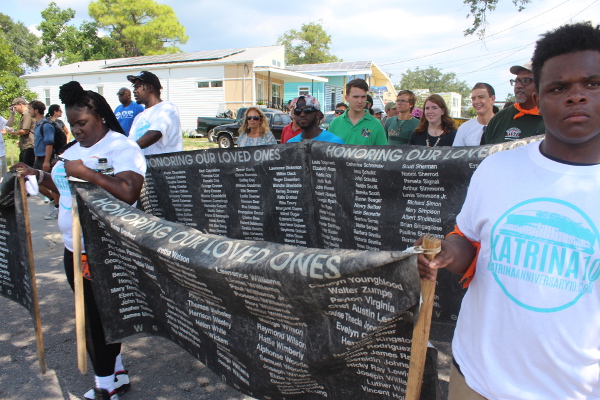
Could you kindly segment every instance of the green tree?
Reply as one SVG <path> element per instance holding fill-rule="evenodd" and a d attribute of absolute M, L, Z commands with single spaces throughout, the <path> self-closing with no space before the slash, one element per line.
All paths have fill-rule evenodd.
<path fill-rule="evenodd" d="M 52 2 L 41 13 L 43 20 L 37 28 L 42 32 L 40 50 L 40 54 L 45 60 L 49 64 L 56 60 L 62 65 L 83 61 L 118 58 L 120 54 L 115 51 L 117 44 L 108 37 L 99 36 L 98 27 L 96 23 L 84 21 L 79 28 L 68 24 L 75 16 L 75 10 L 68 8 L 63 10 L 58 7 L 56 3 Z"/>
<path fill-rule="evenodd" d="M 185 34 L 185 28 L 180 24 L 174 11 L 170 6 L 159 4 L 152 0 L 95 0 L 89 4 L 88 13 L 97 23 L 100 28 L 106 30 L 111 38 L 119 44 L 117 50 L 121 56 L 125 57 L 174 53 L 182 52 L 175 44 L 185 44 L 188 38 Z M 165 46 L 168 42 L 173 44 Z"/>
<path fill-rule="evenodd" d="M 439 69 L 431 66 L 425 69 L 417 68 L 413 70 L 409 70 L 401 74 L 401 79 L 399 85 L 401 89 L 415 90 L 418 89 L 428 89 L 430 93 L 456 92 L 462 95 L 463 105 L 468 106 L 470 102 L 471 90 L 465 81 L 458 80 L 455 73 L 444 73 Z"/>
<path fill-rule="evenodd" d="M 495 10 L 499 0 L 464 0 L 464 4 L 470 7 L 470 14 L 467 15 L 467 18 L 473 17 L 473 22 L 472 27 L 465 30 L 464 32 L 465 36 L 471 35 L 477 32 L 480 37 L 484 37 L 487 24 L 487 14 Z M 523 10 L 527 4 L 531 2 L 531 0 L 512 0 L 513 4 L 518 7 L 519 12 Z"/>
<path fill-rule="evenodd" d="M 8 120 L 9 114 L 9 107 L 15 97 L 24 97 L 30 100 L 36 99 L 37 95 L 28 89 L 26 81 L 18 76 L 24 72 L 21 66 L 23 64 L 23 60 L 15 54 L 9 42 L 5 37 L 3 33 L 0 33 L 0 114 Z M 18 136 L 7 135 L 3 138 L 7 144 L 7 151 L 15 146 Z M 14 126 L 18 125 L 17 121 Z"/>
<path fill-rule="evenodd" d="M 7 15 L 0 13 L 0 32 L 3 32 L 6 40 L 9 44 L 15 54 L 21 58 L 23 63 L 29 70 L 34 71 L 38 69 L 40 65 L 40 60 L 38 48 L 39 39 L 21 22 L 15 22 Z"/>
<path fill-rule="evenodd" d="M 331 35 L 327 34 L 322 25 L 324 21 L 320 20 L 317 22 L 311 22 L 307 24 L 302 24 L 300 31 L 293 29 L 287 31 L 277 39 L 277 44 L 285 46 L 285 52 L 286 64 L 292 65 L 337 62 L 344 61 L 330 53 Z"/>

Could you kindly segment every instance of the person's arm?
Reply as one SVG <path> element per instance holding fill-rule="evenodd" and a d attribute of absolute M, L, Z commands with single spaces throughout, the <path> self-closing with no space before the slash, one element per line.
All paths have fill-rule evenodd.
<path fill-rule="evenodd" d="M 11 167 L 9 171 L 17 172 L 17 176 L 22 177 L 20 176 L 34 175 L 38 180 L 39 185 L 43 186 L 55 193 L 59 192 L 57 188 L 54 183 L 50 174 L 43 171 L 34 169 L 23 163 L 19 162 Z"/>
<path fill-rule="evenodd" d="M 141 149 L 144 149 L 152 145 L 157 142 L 161 139 L 163 135 L 160 131 L 153 130 L 149 130 L 137 140 L 137 143 Z"/>
<path fill-rule="evenodd" d="M 7 121 L 6 126 L 11 127 L 11 129 L 14 123 L 15 116 L 15 112 L 11 105 L 10 117 Z"/>
<path fill-rule="evenodd" d="M 51 170 L 51 165 L 50 161 L 52 157 L 53 150 L 53 146 L 51 143 L 50 145 L 46 145 L 45 152 L 45 158 L 43 163 L 42 168 L 44 172 L 50 172 Z"/>
<path fill-rule="evenodd" d="M 144 176 L 132 171 L 124 171 L 119 173 L 114 176 L 109 176 L 93 170 L 85 166 L 81 160 L 65 161 L 65 170 L 68 176 L 79 178 L 95 184 L 103 188 L 118 199 L 130 204 L 136 202 L 139 198 L 144 180 Z"/>
<path fill-rule="evenodd" d="M 455 274 L 463 275 L 474 260 L 476 253 L 475 247 L 463 236 L 456 234 L 451 234 L 446 239 L 441 241 L 441 252 L 431 261 L 426 258 L 423 254 L 419 254 L 417 259 L 418 263 L 419 272 L 422 279 L 435 280 L 434 270 L 435 271 L 441 268 L 445 268 Z M 422 237 L 415 242 L 415 246 L 421 245 Z"/>
<path fill-rule="evenodd" d="M 66 136 L 67 143 L 70 142 L 70 132 L 66 125 L 66 123 L 62 128 Z"/>
<path fill-rule="evenodd" d="M 52 156 L 55 132 L 54 127 L 49 123 L 43 123 L 42 129 L 43 139 L 45 147 L 45 156 L 42 168 L 44 172 L 50 172 L 51 170 L 50 163 Z"/>

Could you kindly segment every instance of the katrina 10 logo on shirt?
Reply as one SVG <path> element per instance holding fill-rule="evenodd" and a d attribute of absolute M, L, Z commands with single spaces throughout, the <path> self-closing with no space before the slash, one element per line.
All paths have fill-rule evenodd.
<path fill-rule="evenodd" d="M 577 207 L 565 201 L 548 198 L 537 198 L 520 203 L 508 210 L 493 226 L 490 239 L 491 253 L 487 268 L 492 274 L 495 280 L 507 297 L 521 307 L 536 312 L 555 312 L 571 307 L 583 297 L 593 292 L 595 282 L 600 276 L 600 266 L 599 233 L 591 219 Z"/>
<path fill-rule="evenodd" d="M 366 128 L 363 128 L 361 131 L 361 135 L 368 138 L 369 137 L 371 136 L 371 131 Z"/>

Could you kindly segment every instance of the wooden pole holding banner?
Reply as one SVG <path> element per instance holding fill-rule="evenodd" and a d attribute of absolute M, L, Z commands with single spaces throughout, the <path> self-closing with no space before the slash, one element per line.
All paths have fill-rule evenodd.
<path fill-rule="evenodd" d="M 31 282 L 33 309 L 36 331 L 36 341 L 39 365 L 42 374 L 45 374 L 46 370 L 46 363 L 43 336 L 39 306 L 34 261 L 29 213 L 24 177 L 20 176 L 19 178 L 20 193 L 23 206 L 23 214 L 25 223 L 26 241 Z"/>
<path fill-rule="evenodd" d="M 74 290 L 75 300 L 75 312 L 76 330 L 77 350 L 78 368 L 83 375 L 87 372 L 87 357 L 86 348 L 85 325 L 85 315 L 83 285 L 82 264 L 82 239 L 81 226 L 77 209 L 77 204 L 74 199 L 72 207 L 72 225 L 73 247 Z"/>
<path fill-rule="evenodd" d="M 420 309 L 418 319 L 413 329 L 411 349 L 411 353 L 407 383 L 406 400 L 419 400 L 421 392 L 427 349 L 429 338 L 437 280 L 425 280 L 421 279 L 421 287 L 422 303 Z M 439 253 L 441 248 L 441 239 L 428 234 L 423 237 L 423 242 L 420 249 L 429 260 L 433 260 Z M 435 278 L 437 278 L 437 271 L 435 271 Z"/>

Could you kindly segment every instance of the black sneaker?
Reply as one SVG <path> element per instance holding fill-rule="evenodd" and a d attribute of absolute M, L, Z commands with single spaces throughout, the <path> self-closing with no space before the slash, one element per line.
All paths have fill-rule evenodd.
<path fill-rule="evenodd" d="M 100 389 L 96 388 L 94 389 L 95 395 L 95 400 L 119 400 L 119 397 L 115 389 L 114 391 L 110 393 L 105 389 Z"/>

